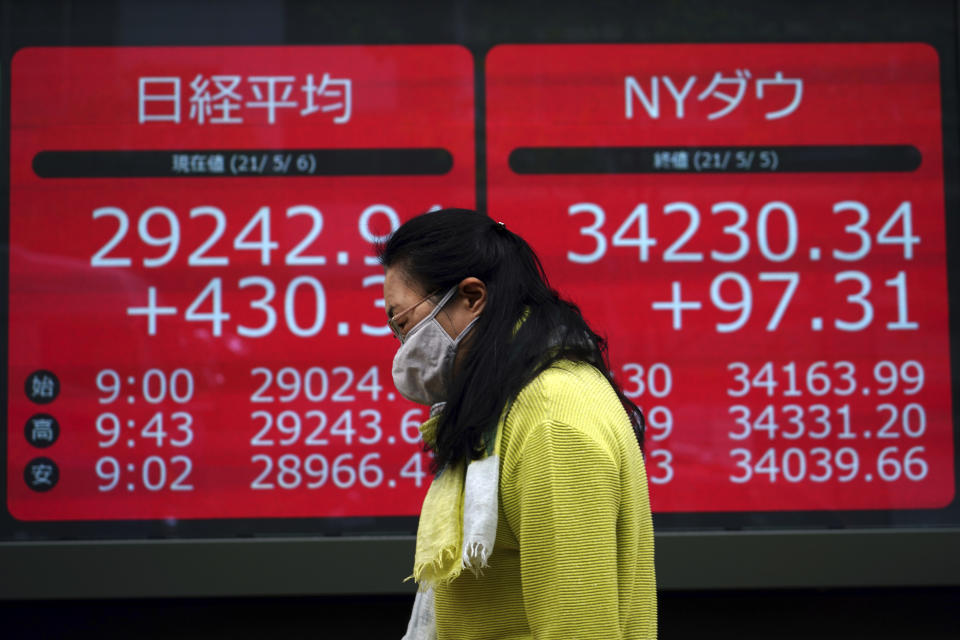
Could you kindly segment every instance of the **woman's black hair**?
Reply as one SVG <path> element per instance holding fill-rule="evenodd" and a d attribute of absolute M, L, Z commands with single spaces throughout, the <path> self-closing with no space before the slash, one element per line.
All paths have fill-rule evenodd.
<path fill-rule="evenodd" d="M 446 406 L 440 415 L 434 452 L 433 471 L 437 472 L 448 464 L 475 459 L 483 454 L 487 436 L 494 429 L 504 408 L 541 372 L 560 359 L 586 362 L 597 368 L 610 382 L 630 418 L 638 443 L 643 450 L 645 423 L 641 412 L 623 393 L 609 371 L 606 340 L 589 327 L 577 306 L 563 299 L 549 285 L 542 264 L 530 246 L 521 237 L 485 215 L 466 209 L 445 209 L 416 216 L 401 225 L 377 251 L 384 268 L 398 267 L 427 291 L 446 291 L 472 275 L 486 284 L 487 302 L 469 337 L 469 346 L 449 387 Z M 518 330 L 516 325 L 529 309 Z"/>

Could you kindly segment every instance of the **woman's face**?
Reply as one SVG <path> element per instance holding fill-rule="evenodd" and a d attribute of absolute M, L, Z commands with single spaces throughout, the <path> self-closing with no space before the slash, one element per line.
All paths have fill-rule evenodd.
<path fill-rule="evenodd" d="M 427 290 L 410 276 L 399 266 L 392 266 L 385 270 L 384 293 L 385 309 L 388 317 L 393 318 L 396 326 L 403 336 L 434 310 L 436 303 L 445 291 L 432 292 Z M 486 301 L 486 291 L 484 283 L 476 278 L 466 278 L 458 286 L 458 291 L 435 317 L 451 338 L 456 338 L 471 321 L 481 313 Z M 423 299 L 431 293 L 436 294 L 427 299 Z"/>

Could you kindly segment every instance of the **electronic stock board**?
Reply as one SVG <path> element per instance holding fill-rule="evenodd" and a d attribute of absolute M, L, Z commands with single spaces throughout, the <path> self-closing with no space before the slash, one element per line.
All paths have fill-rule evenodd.
<path fill-rule="evenodd" d="M 933 46 L 917 43 L 640 44 L 499 44 L 481 54 L 459 45 L 26 47 L 10 63 L 9 263 L 4 538 L 228 538 L 235 535 L 410 534 L 431 476 L 417 430 L 426 410 L 399 397 L 389 375 L 396 344 L 386 326 L 375 245 L 411 216 L 442 207 L 480 208 L 531 242 L 553 283 L 609 341 L 612 372 L 647 418 L 646 463 L 654 514 L 662 528 L 839 526 L 953 523 L 956 474 L 940 57 Z"/>

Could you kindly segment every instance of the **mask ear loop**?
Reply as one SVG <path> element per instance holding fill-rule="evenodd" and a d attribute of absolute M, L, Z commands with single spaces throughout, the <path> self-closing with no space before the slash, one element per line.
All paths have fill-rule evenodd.
<path fill-rule="evenodd" d="M 451 299 L 456 292 L 459 285 L 455 285 L 451 289 L 447 291 L 431 312 L 423 319 L 411 328 L 404 337 L 405 342 L 407 340 L 423 326 L 432 319 L 436 317 L 445 304 Z"/>
<path fill-rule="evenodd" d="M 453 338 L 453 346 L 457 347 L 462 340 L 470 330 L 477 322 L 480 318 L 476 316 L 465 326 L 457 336 Z M 436 307 L 441 308 L 446 304 L 445 300 L 442 300 Z M 455 285 L 455 289 L 459 287 L 459 285 Z M 498 225 L 502 225 L 504 223 L 498 223 Z"/>
<path fill-rule="evenodd" d="M 453 347 L 457 348 L 462 341 L 477 322 L 479 319 L 479 315 L 471 320 L 457 336 L 453 340 Z"/>

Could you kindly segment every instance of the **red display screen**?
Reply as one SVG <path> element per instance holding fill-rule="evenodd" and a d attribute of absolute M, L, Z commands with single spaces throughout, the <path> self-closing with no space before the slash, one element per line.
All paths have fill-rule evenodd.
<path fill-rule="evenodd" d="M 387 327 L 382 298 L 382 273 L 373 248 L 405 219 L 437 206 L 475 207 L 474 68 L 471 53 L 459 46 L 319 46 L 315 47 L 33 48 L 18 51 L 12 63 L 7 505 L 19 520 L 69 520 L 389 516 L 417 514 L 430 476 L 416 430 L 425 413 L 396 395 L 389 371 L 396 344 Z"/>
<path fill-rule="evenodd" d="M 416 516 L 431 475 L 416 431 L 427 410 L 399 398 L 389 372 L 396 344 L 386 325 L 375 246 L 403 221 L 430 208 L 478 206 L 477 139 L 488 163 L 481 178 L 490 215 L 530 241 L 554 284 L 609 341 L 613 373 L 648 418 L 646 465 L 655 512 L 726 512 L 940 508 L 954 499 L 954 466 L 939 64 L 934 48 L 920 44 L 500 45 L 488 52 L 484 66 L 485 104 L 475 102 L 475 58 L 460 46 L 162 47 L 23 48 L 12 59 L 7 497 L 9 513 L 21 521 Z"/>
<path fill-rule="evenodd" d="M 746 45 L 507 45 L 494 48 L 486 59 L 486 135 L 490 213 L 532 242 L 553 282 L 608 337 L 614 374 L 647 416 L 647 467 L 654 510 L 664 512 L 902 509 L 944 507 L 954 498 L 954 471 L 938 57 L 933 48 L 920 44 L 760 44 Z"/>

